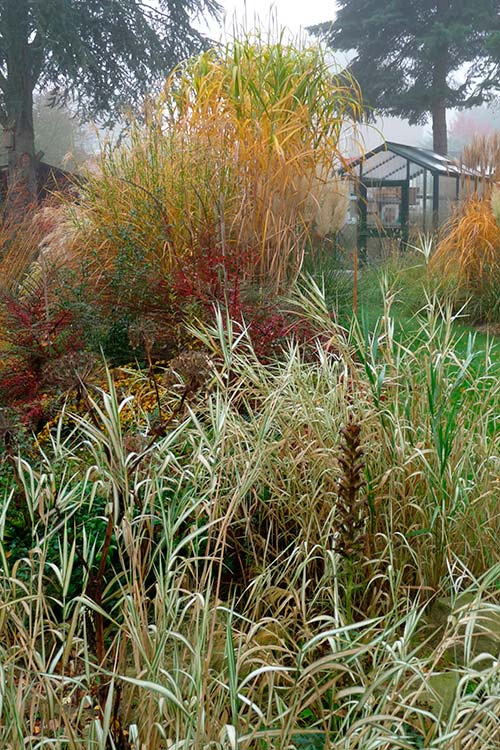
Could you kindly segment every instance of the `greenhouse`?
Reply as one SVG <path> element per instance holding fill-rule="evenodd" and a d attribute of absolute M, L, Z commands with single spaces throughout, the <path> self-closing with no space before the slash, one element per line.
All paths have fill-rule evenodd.
<path fill-rule="evenodd" d="M 480 174 L 460 165 L 452 159 L 426 149 L 392 142 L 385 142 L 349 164 L 349 177 L 352 182 L 347 223 L 356 227 L 356 244 L 362 255 L 378 254 L 382 241 L 389 239 L 405 244 L 416 234 L 433 232 L 448 218 L 455 203 L 471 191 L 483 192 L 482 178 Z"/>

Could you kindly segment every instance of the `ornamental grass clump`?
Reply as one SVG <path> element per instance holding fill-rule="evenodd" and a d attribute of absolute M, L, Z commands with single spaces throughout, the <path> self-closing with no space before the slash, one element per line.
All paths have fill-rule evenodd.
<path fill-rule="evenodd" d="M 342 148 L 346 132 L 361 115 L 360 93 L 356 83 L 346 74 L 332 74 L 320 48 L 307 48 L 248 36 L 186 62 L 170 75 L 158 100 L 145 103 L 143 115 L 132 122 L 120 145 L 104 144 L 99 164 L 78 187 L 78 200 L 43 208 L 32 221 L 15 229 L 15 243 L 5 227 L 0 227 L 0 294 L 10 294 L 19 308 L 19 296 L 34 288 L 40 309 L 33 311 L 28 327 L 34 341 L 44 327 L 60 326 L 59 316 L 80 339 L 77 346 L 104 352 L 113 365 L 124 365 L 137 358 L 148 363 L 166 360 L 197 344 L 185 334 L 186 326 L 198 319 L 213 319 L 214 304 L 226 307 L 231 318 L 250 326 L 259 356 L 269 359 L 279 353 L 293 322 L 280 311 L 278 294 L 296 277 L 309 241 L 337 228 L 347 205 L 345 188 L 335 176 L 337 167 L 343 164 Z M 0 303 L 0 347 L 8 348 L 26 322 L 7 320 Z M 57 356 L 73 352 L 74 345 L 63 347 L 58 339 Z M 1 366 L 11 378 L 10 363 Z"/>
<path fill-rule="evenodd" d="M 219 302 L 231 297 L 235 283 L 254 282 L 277 290 L 296 275 L 301 266 L 306 243 L 316 223 L 319 232 L 329 231 L 338 220 L 345 202 L 345 190 L 334 178 L 335 168 L 343 165 L 342 146 L 346 131 L 361 114 L 360 93 L 356 83 L 344 72 L 333 75 L 319 47 L 306 48 L 250 36 L 209 51 L 177 68 L 168 79 L 160 97 L 146 106 L 143 119 L 132 123 L 126 141 L 119 147 L 104 147 L 98 174 L 89 175 L 82 196 L 86 219 L 85 238 L 89 253 L 98 250 L 97 278 L 118 261 L 123 245 L 134 246 L 151 268 L 152 276 L 167 278 L 175 295 L 177 282 L 188 272 L 192 278 L 208 253 L 214 258 L 212 271 L 219 283 Z"/>
<path fill-rule="evenodd" d="M 477 137 L 461 151 L 460 161 L 464 168 L 461 189 L 465 197 L 455 207 L 450 218 L 441 229 L 436 251 L 428 267 L 439 285 L 441 296 L 451 299 L 456 309 L 463 308 L 465 313 L 475 322 L 498 323 L 500 312 L 498 301 L 498 292 L 500 281 L 500 238 L 499 219 L 500 215 L 497 184 L 500 173 L 500 135 L 496 132 L 489 135 Z M 480 179 L 480 193 L 478 193 L 478 175 Z"/>
<path fill-rule="evenodd" d="M 489 197 L 480 198 L 475 193 L 456 207 L 451 217 L 441 230 L 441 234 L 436 251 L 430 261 L 430 271 L 440 283 L 442 289 L 452 297 L 459 306 L 464 304 L 470 299 L 469 310 L 473 316 L 480 319 L 497 315 L 495 298 L 500 278 L 500 228 L 492 209 L 492 202 Z"/>
<path fill-rule="evenodd" d="M 483 187 L 486 191 L 489 186 L 493 186 L 498 180 L 500 176 L 500 134 L 497 130 L 489 134 L 475 137 L 463 148 L 459 158 L 461 164 L 468 170 L 472 170 L 483 178 Z M 474 188 L 474 178 L 464 178 L 470 182 L 470 186 L 473 191 Z"/>

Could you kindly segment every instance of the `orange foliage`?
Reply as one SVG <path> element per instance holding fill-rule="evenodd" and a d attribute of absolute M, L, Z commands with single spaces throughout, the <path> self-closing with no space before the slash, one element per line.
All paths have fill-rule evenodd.
<path fill-rule="evenodd" d="M 431 269 L 445 281 L 452 281 L 460 288 L 480 289 L 500 269 L 500 229 L 491 210 L 491 202 L 487 199 L 473 195 L 457 207 L 448 221 L 442 228 L 437 250 L 431 261 Z"/>

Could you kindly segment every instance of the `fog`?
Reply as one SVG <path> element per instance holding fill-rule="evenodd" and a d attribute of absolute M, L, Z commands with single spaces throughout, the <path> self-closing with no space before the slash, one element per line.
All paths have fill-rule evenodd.
<path fill-rule="evenodd" d="M 264 29 L 286 27 L 293 37 L 301 34 L 307 26 L 312 25 L 333 19 L 335 12 L 335 2 L 328 2 L 328 0 L 309 0 L 305 2 L 298 0 L 276 0 L 272 3 L 267 0 L 220 0 L 224 10 L 224 17 L 222 27 L 213 22 L 203 25 L 214 39 L 220 39 L 226 33 L 231 34 L 235 26 L 239 28 L 243 27 L 248 30 L 255 28 L 260 28 Z"/>

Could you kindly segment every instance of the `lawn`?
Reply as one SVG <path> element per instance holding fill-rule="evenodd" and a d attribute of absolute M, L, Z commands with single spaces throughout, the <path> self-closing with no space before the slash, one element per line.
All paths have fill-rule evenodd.
<path fill-rule="evenodd" d="M 422 312 L 426 307 L 428 299 L 436 295 L 443 299 L 421 253 L 409 250 L 395 259 L 366 266 L 361 265 L 358 277 L 357 302 L 357 316 L 360 327 L 367 334 L 373 331 L 387 312 L 393 320 L 395 332 L 401 342 L 413 342 L 417 346 L 423 317 Z M 353 280 L 352 271 L 344 267 L 350 265 L 350 259 L 343 254 L 327 253 L 306 261 L 304 273 L 315 280 L 324 290 L 327 304 L 337 312 L 338 323 L 348 328 L 352 317 L 353 297 Z M 496 342 L 499 329 L 497 324 L 475 324 L 475 310 L 470 310 L 465 297 L 462 308 L 455 305 L 453 318 L 454 342 L 457 352 L 464 354 L 471 345 L 472 338 L 474 350 L 489 350 L 494 360 L 498 358 Z"/>

